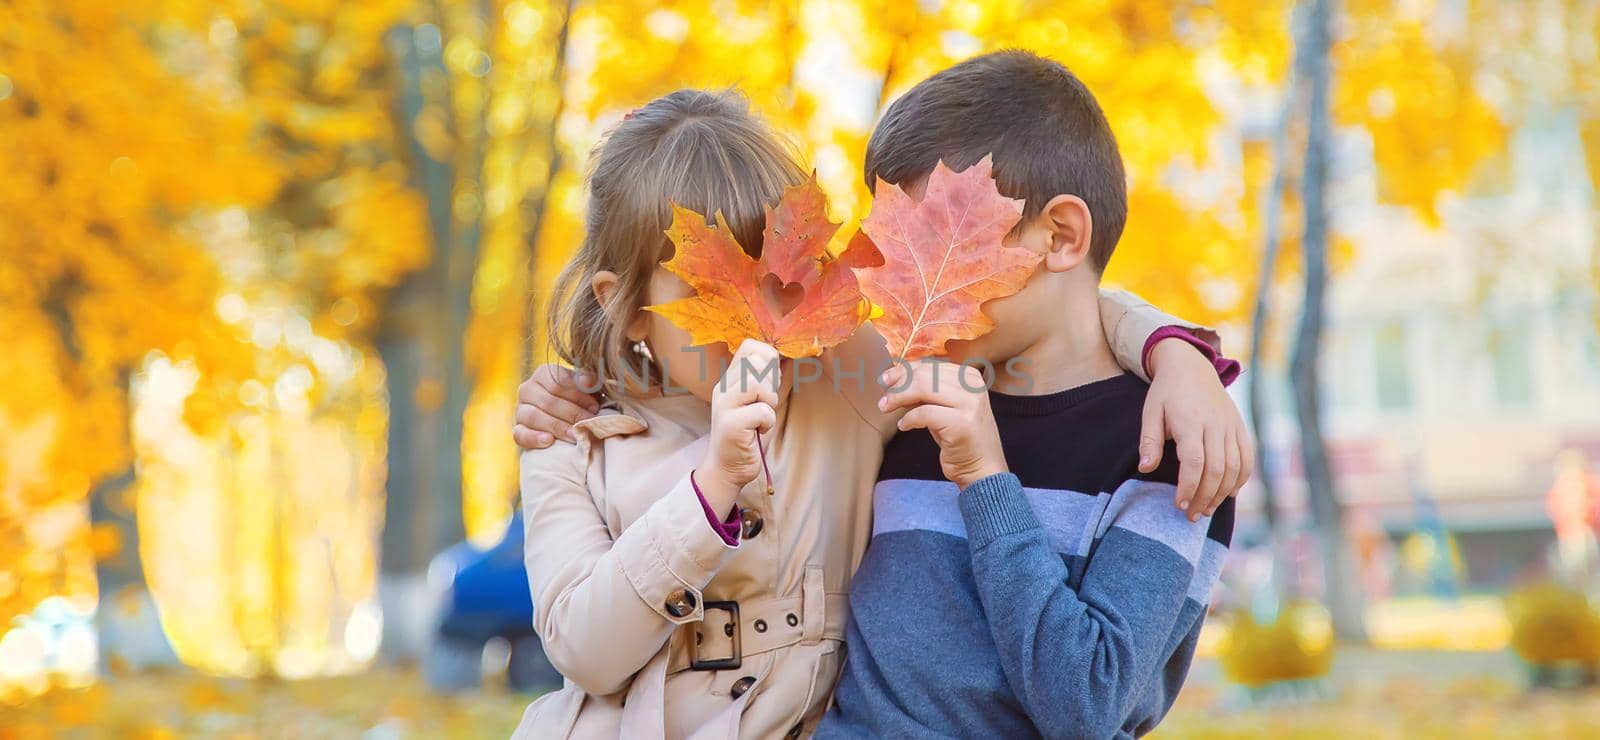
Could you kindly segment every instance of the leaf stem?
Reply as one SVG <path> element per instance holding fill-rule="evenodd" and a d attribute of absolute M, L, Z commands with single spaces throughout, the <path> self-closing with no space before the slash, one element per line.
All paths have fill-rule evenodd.
<path fill-rule="evenodd" d="M 767 481 L 766 493 L 769 497 L 775 493 L 775 489 L 773 485 L 772 477 L 765 454 L 763 441 L 759 430 L 756 431 L 758 451 L 760 456 L 764 473 Z"/>

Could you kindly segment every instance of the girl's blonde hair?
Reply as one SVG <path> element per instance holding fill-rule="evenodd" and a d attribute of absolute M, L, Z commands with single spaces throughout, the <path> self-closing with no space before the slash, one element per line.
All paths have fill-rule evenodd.
<path fill-rule="evenodd" d="M 556 353 L 572 367 L 591 370 L 607 381 L 620 381 L 622 372 L 643 366 L 651 383 L 658 379 L 652 365 L 631 348 L 623 330 L 644 302 L 649 281 L 658 264 L 672 255 L 672 246 L 664 232 L 670 225 L 672 203 L 709 216 L 720 211 L 738 242 L 754 257 L 760 254 L 766 207 L 776 204 L 785 189 L 806 178 L 794 148 L 749 111 L 748 103 L 739 93 L 680 90 L 657 99 L 631 113 L 607 134 L 591 155 L 588 179 L 588 206 L 583 243 L 557 279 L 548 317 L 548 333 Z M 619 276 L 618 288 L 607 305 L 600 305 L 590 285 L 599 270 L 611 270 Z"/>

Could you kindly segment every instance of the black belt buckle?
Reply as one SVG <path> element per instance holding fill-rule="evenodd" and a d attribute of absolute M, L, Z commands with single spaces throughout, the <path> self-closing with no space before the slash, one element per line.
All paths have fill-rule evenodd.
<path fill-rule="evenodd" d="M 736 601 L 708 601 L 703 604 L 704 611 L 719 610 L 728 612 L 731 627 L 732 655 L 727 658 L 701 660 L 698 654 L 699 646 L 698 641 L 690 645 L 691 655 L 690 670 L 701 671 L 736 669 L 742 666 L 742 657 L 739 603 Z"/>

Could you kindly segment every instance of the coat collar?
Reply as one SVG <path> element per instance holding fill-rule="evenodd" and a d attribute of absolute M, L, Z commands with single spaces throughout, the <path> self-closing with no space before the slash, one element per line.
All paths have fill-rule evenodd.
<path fill-rule="evenodd" d="M 592 439 L 597 441 L 613 437 L 641 434 L 649 430 L 653 422 L 672 427 L 682 427 L 693 436 L 704 434 L 709 428 L 709 403 L 687 394 L 642 397 L 605 397 L 598 415 L 574 424 L 575 430 L 582 430 Z"/>
<path fill-rule="evenodd" d="M 574 429 L 584 433 L 594 440 L 602 440 L 610 437 L 637 434 L 647 431 L 648 423 L 635 412 L 626 411 L 613 404 L 607 403 L 596 416 L 574 423 Z"/>

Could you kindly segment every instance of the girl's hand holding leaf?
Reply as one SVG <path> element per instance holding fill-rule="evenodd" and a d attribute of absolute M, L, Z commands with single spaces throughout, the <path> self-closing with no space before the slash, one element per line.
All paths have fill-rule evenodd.
<path fill-rule="evenodd" d="M 764 454 L 760 446 L 759 434 L 769 431 L 775 426 L 781 376 L 779 352 L 770 345 L 753 340 L 744 340 L 716 388 L 712 400 L 712 422 L 706 456 L 694 473 L 695 483 L 715 512 L 722 516 L 731 510 L 740 490 L 764 472 Z"/>

